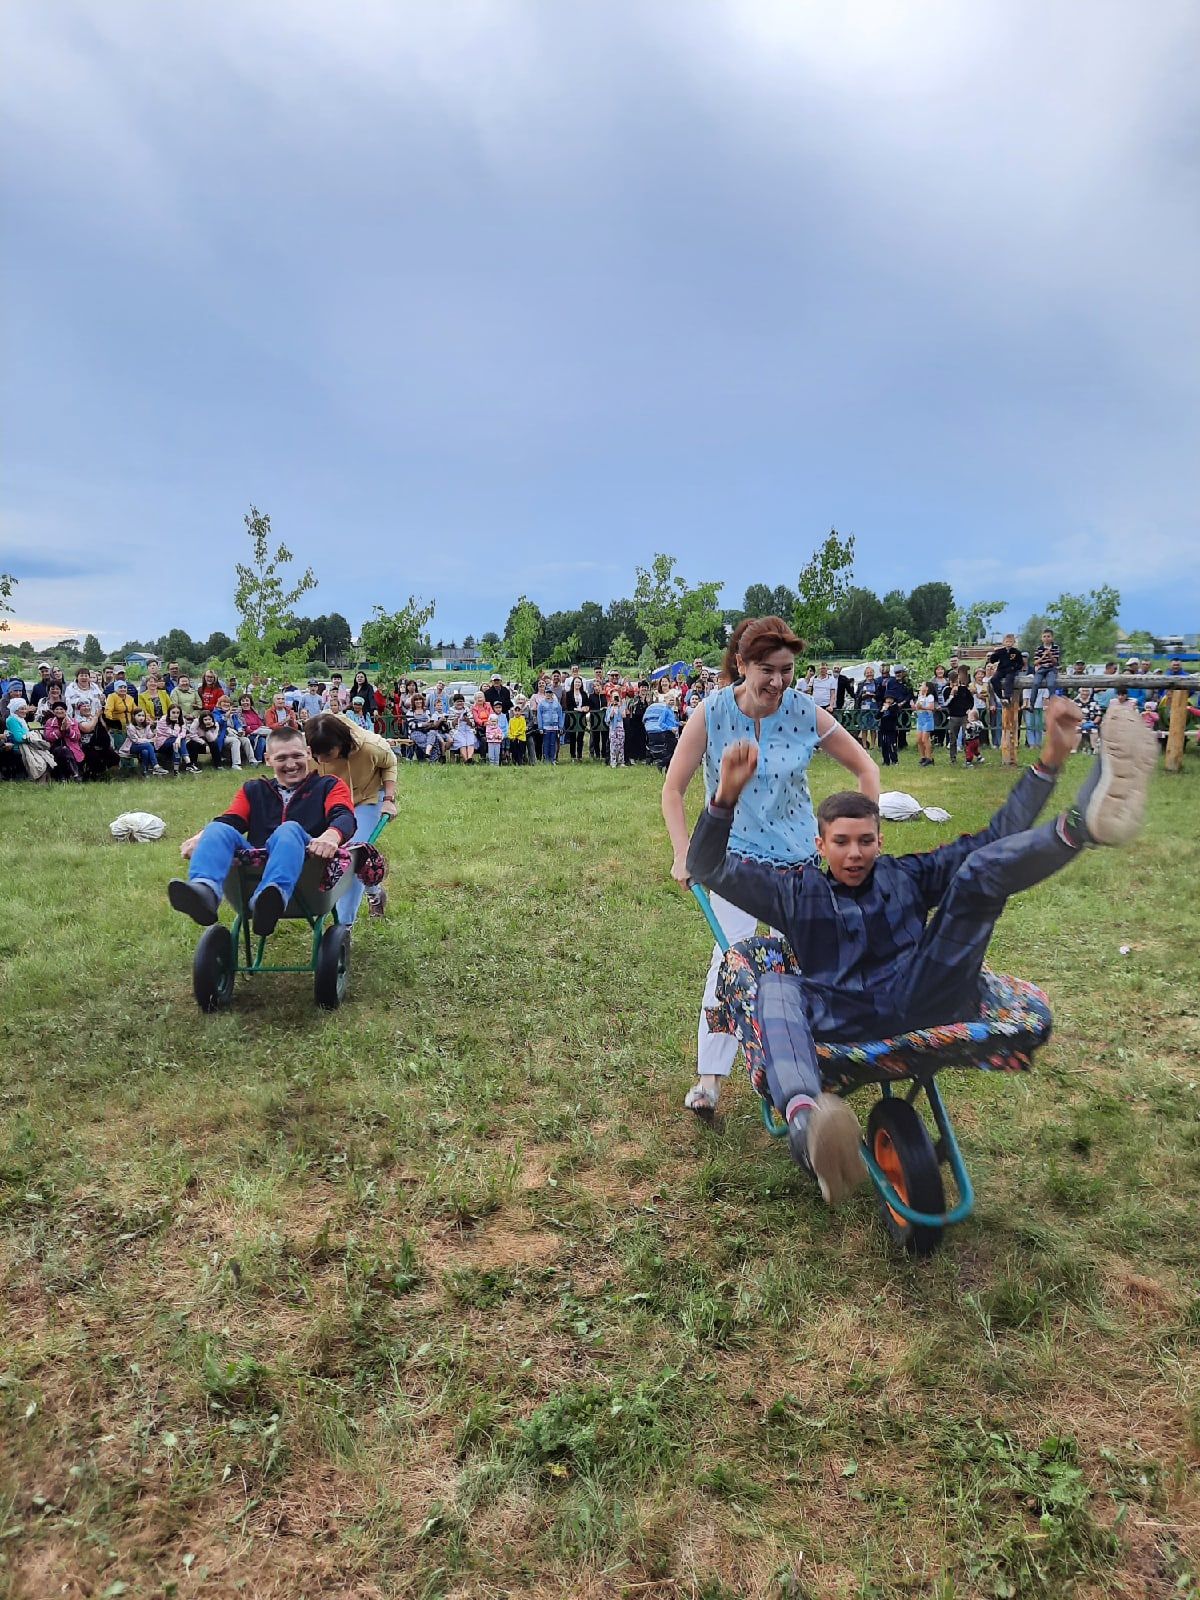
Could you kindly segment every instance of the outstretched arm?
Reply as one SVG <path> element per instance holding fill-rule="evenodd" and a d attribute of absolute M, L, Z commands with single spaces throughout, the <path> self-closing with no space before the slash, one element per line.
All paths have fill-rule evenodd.
<path fill-rule="evenodd" d="M 728 840 L 737 799 L 757 769 L 758 747 L 750 741 L 737 741 L 723 755 L 717 794 L 699 818 L 686 859 L 687 875 L 766 923 L 784 931 L 797 920 L 797 902 L 805 874 L 803 868 L 786 869 L 728 854 Z"/>
<path fill-rule="evenodd" d="M 1046 707 L 1046 726 L 1040 760 L 1020 777 L 986 828 L 931 851 L 896 858 L 896 864 L 916 879 L 928 910 L 937 905 L 954 875 L 970 854 L 995 840 L 1030 829 L 1052 792 L 1062 763 L 1078 742 L 1082 713 L 1077 703 L 1057 697 Z"/>

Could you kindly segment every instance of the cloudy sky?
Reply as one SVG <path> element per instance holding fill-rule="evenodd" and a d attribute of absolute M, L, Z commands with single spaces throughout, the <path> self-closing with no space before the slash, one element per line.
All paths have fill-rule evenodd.
<path fill-rule="evenodd" d="M 962 599 L 1005 598 L 1017 622 L 1063 590 L 1117 584 L 1126 625 L 1179 631 L 1200 626 L 1200 12 L 1191 0 L 847 0 L 198 0 L 7 0 L 0 12 L 3 190 L 0 566 L 18 575 L 16 636 L 93 630 L 109 645 L 181 625 L 197 636 L 232 625 L 232 573 L 251 500 L 321 580 L 310 609 L 343 611 L 356 628 L 373 603 L 436 597 L 435 634 L 499 627 L 520 590 L 548 610 L 631 592 L 635 564 L 668 550 L 691 579 L 722 579 L 734 604 L 749 581 L 788 582 L 831 524 L 858 537 L 857 580 L 881 591 L 944 576 Z"/>

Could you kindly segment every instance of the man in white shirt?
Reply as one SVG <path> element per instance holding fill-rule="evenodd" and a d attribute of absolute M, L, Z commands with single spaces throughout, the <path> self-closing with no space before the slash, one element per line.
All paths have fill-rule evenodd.
<path fill-rule="evenodd" d="M 816 706 L 822 709 L 829 710 L 836 694 L 837 680 L 830 672 L 828 663 L 822 661 L 813 680 L 810 692 Z"/>

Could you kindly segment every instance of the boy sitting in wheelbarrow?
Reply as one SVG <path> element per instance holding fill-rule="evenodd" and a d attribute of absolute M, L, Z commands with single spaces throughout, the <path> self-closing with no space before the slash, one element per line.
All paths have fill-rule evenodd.
<path fill-rule="evenodd" d="M 726 853 L 734 807 L 757 767 L 757 745 L 743 740 L 725 751 L 716 796 L 696 824 L 686 864 L 691 877 L 784 934 L 790 953 L 777 940 L 751 938 L 729 948 L 717 992 L 735 1022 L 753 1079 L 786 1120 L 792 1158 L 817 1177 L 825 1201 L 835 1204 L 864 1177 L 858 1118 L 842 1098 L 823 1092 L 814 1041 L 860 1041 L 978 1016 L 981 970 L 994 926 L 1010 897 L 1061 870 L 1090 845 L 1124 845 L 1141 827 L 1149 777 L 1156 763 L 1156 742 L 1132 705 L 1112 703 L 1101 727 L 1101 747 L 1072 807 L 1050 822 L 1033 827 L 1078 736 L 1083 714 L 1074 702 L 1056 697 L 1045 708 L 1045 735 L 1037 763 L 1023 774 L 986 829 L 929 851 L 904 856 L 882 856 L 879 812 L 874 802 L 857 793 L 834 793 L 817 808 L 818 848 L 827 868 L 781 868 Z"/>
<path fill-rule="evenodd" d="M 238 851 L 251 847 L 266 848 L 267 863 L 258 888 L 250 900 L 253 933 L 266 936 L 273 932 L 292 894 L 309 854 L 328 860 L 355 835 L 356 821 L 350 790 L 341 778 L 309 773 L 309 752 L 303 730 L 282 724 L 268 734 L 265 757 L 275 777 L 250 779 L 239 789 L 227 811 L 181 844 L 181 855 L 190 861 L 188 878 L 171 880 L 167 891 L 171 906 L 204 927 L 217 923 L 223 885 Z"/>

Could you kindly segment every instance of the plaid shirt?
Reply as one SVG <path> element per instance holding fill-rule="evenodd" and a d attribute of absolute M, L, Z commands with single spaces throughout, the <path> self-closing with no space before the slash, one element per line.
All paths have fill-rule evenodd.
<path fill-rule="evenodd" d="M 779 867 L 726 853 L 733 812 L 711 805 L 700 815 L 686 860 L 689 875 L 719 895 L 784 933 L 803 973 L 810 1025 L 816 1038 L 848 1040 L 878 1037 L 905 1023 L 897 1008 L 910 985 L 911 967 L 928 918 L 965 860 L 983 846 L 1029 829 L 1053 789 L 1053 777 L 1031 768 L 1019 780 L 986 829 L 926 852 L 897 856 L 880 855 L 870 876 L 857 888 L 841 884 L 821 868 Z"/>

